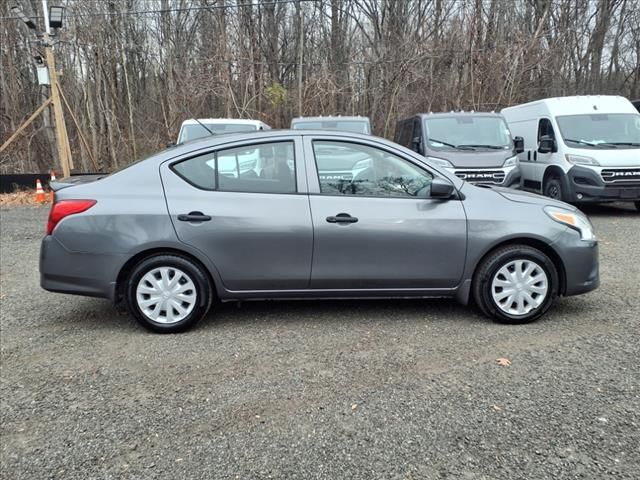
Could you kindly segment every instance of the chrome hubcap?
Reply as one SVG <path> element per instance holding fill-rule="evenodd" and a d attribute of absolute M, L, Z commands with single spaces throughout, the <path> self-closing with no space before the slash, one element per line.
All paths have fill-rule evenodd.
<path fill-rule="evenodd" d="M 158 267 L 145 274 L 137 285 L 136 296 L 137 305 L 146 317 L 157 323 L 171 324 L 181 321 L 189 315 L 195 306 L 197 298 L 195 284 L 185 272 L 173 267 Z"/>
<path fill-rule="evenodd" d="M 547 275 L 540 265 L 530 260 L 514 260 L 504 265 L 493 277 L 491 288 L 492 297 L 496 304 L 502 311 L 511 315 L 525 315 L 541 305 L 547 296 L 549 287 Z"/>

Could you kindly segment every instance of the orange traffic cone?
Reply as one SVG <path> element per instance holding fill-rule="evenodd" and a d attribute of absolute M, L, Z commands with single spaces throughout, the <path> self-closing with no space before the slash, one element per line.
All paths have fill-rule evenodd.
<path fill-rule="evenodd" d="M 37 179 L 36 182 L 36 201 L 40 203 L 44 203 L 46 202 L 45 195 L 42 185 L 39 179 Z"/>
<path fill-rule="evenodd" d="M 55 190 L 51 189 L 51 183 L 56 181 L 56 177 L 55 172 L 52 168 L 50 176 L 50 181 L 49 185 L 50 191 L 51 202 L 54 202 L 54 191 Z"/>

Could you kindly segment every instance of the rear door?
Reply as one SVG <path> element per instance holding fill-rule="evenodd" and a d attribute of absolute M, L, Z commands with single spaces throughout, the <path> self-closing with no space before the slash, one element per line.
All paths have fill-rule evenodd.
<path fill-rule="evenodd" d="M 378 143 L 319 136 L 304 136 L 310 198 L 314 229 L 314 249 L 310 287 L 318 289 L 451 289 L 460 283 L 464 266 L 466 250 L 466 217 L 460 200 L 439 200 L 429 198 L 430 184 L 435 175 L 424 166 Z M 351 172 L 342 179 L 330 178 L 323 174 L 326 169 L 334 169 L 337 164 L 345 171 L 351 168 Z M 355 158 L 361 159 L 355 164 L 351 161 Z"/>
<path fill-rule="evenodd" d="M 306 182 L 300 137 L 285 136 L 244 143 L 230 144 L 188 155 L 177 161 L 166 162 L 160 167 L 170 216 L 180 240 L 198 249 L 208 256 L 217 269 L 227 290 L 237 291 L 258 290 L 291 290 L 307 288 L 309 284 L 313 238 L 310 209 L 306 192 Z"/>

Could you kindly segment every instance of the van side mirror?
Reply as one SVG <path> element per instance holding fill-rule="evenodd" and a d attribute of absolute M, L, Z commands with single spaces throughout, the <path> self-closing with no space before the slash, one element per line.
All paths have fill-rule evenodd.
<path fill-rule="evenodd" d="M 557 147 L 555 139 L 548 135 L 545 135 L 540 138 L 538 148 L 538 152 L 542 154 L 551 153 L 557 151 Z"/>
<path fill-rule="evenodd" d="M 433 198 L 444 199 L 448 199 L 452 197 L 454 193 L 454 185 L 446 179 L 436 177 L 432 179 L 430 197 Z"/>
<path fill-rule="evenodd" d="M 422 154 L 421 144 L 422 144 L 420 136 L 414 136 L 412 140 L 412 149 L 418 153 L 420 153 Z"/>
<path fill-rule="evenodd" d="M 524 152 L 524 141 L 523 137 L 517 136 L 513 138 L 514 144 L 515 153 L 519 154 Z"/>

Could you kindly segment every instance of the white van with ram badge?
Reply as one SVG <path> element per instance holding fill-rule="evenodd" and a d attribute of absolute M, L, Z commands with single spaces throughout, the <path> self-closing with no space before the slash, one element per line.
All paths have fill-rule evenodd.
<path fill-rule="evenodd" d="M 521 186 L 525 189 L 538 192 L 550 197 L 573 203 L 588 202 L 630 201 L 640 210 L 640 115 L 628 99 L 618 96 L 571 96 L 545 99 L 501 110 L 512 133 L 524 138 L 524 152 L 519 154 L 522 181 Z"/>

